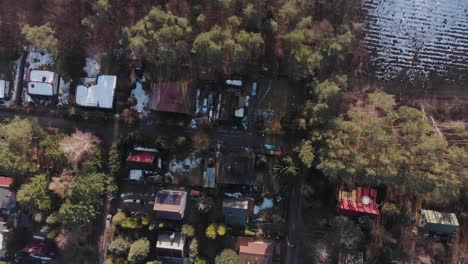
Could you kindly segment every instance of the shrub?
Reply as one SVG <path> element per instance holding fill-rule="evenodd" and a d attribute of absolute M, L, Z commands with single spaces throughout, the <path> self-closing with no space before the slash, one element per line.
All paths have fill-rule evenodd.
<path fill-rule="evenodd" d="M 198 199 L 197 208 L 200 212 L 205 213 L 207 213 L 211 211 L 214 206 L 215 202 L 214 202 L 213 198 L 212 198 L 208 196 L 204 196 Z"/>
<path fill-rule="evenodd" d="M 195 237 L 191 242 L 189 248 L 189 256 L 192 260 L 198 257 L 198 241 Z"/>
<path fill-rule="evenodd" d="M 249 236 L 254 237 L 256 234 L 257 233 L 248 229 L 245 229 L 244 234 L 245 236 Z"/>
<path fill-rule="evenodd" d="M 186 224 L 185 223 L 182 227 L 182 231 L 181 229 L 182 234 L 183 234 L 189 237 L 194 237 L 195 235 L 195 230 L 193 226 Z"/>
<path fill-rule="evenodd" d="M 150 242 L 145 238 L 143 238 L 136 241 L 131 244 L 130 249 L 128 256 L 128 261 L 132 263 L 139 263 L 143 261 L 146 258 L 150 251 Z"/>
<path fill-rule="evenodd" d="M 109 251 L 113 254 L 118 256 L 122 256 L 126 255 L 130 247 L 130 242 L 124 238 L 120 236 L 111 242 L 108 248 Z"/>
<path fill-rule="evenodd" d="M 117 212 L 112 218 L 112 224 L 115 225 L 119 225 L 123 222 L 122 221 L 126 219 L 126 216 L 124 212 Z"/>
<path fill-rule="evenodd" d="M 217 225 L 214 223 L 210 225 L 206 228 L 206 230 L 205 234 L 208 239 L 212 239 L 212 240 L 216 239 L 217 235 Z"/>
<path fill-rule="evenodd" d="M 217 235 L 222 236 L 224 236 L 226 233 L 226 226 L 223 224 L 219 224 L 217 227 Z"/>
<path fill-rule="evenodd" d="M 236 264 L 240 263 L 240 260 L 238 255 L 234 250 L 230 249 L 224 249 L 221 253 L 216 256 L 215 260 L 215 264 Z"/>
<path fill-rule="evenodd" d="M 132 229 L 136 229 L 141 227 L 141 221 L 140 223 L 139 219 L 132 217 L 128 217 L 130 218 L 126 218 L 121 222 L 120 226 L 123 228 Z"/>
<path fill-rule="evenodd" d="M 207 264 L 207 261 L 198 257 L 197 257 L 194 263 L 195 264 Z"/>

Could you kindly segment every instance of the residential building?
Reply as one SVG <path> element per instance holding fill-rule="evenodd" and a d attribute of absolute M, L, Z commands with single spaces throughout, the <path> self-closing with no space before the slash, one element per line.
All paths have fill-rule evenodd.
<path fill-rule="evenodd" d="M 150 109 L 160 112 L 178 113 L 186 115 L 193 115 L 194 113 L 195 98 L 194 93 L 189 86 L 187 82 L 163 82 L 153 85 L 151 95 L 149 106 Z"/>
<path fill-rule="evenodd" d="M 0 80 L 0 99 L 8 99 L 10 96 L 10 82 L 5 80 Z"/>
<path fill-rule="evenodd" d="M 131 169 L 144 169 L 148 170 L 161 169 L 162 165 L 162 159 L 157 157 L 157 150 L 153 149 L 134 148 L 129 154 L 127 158 L 127 167 Z"/>
<path fill-rule="evenodd" d="M 241 198 L 226 198 L 223 200 L 222 213 L 224 217 L 226 224 L 231 225 L 237 225 L 244 226 L 248 221 L 250 216 L 253 212 L 253 199 L 244 198 L 240 197 Z"/>
<path fill-rule="evenodd" d="M 455 235 L 459 226 L 458 219 L 454 213 L 444 213 L 431 210 L 421 210 L 421 215 L 419 223 L 419 227 L 420 227 L 427 232 L 439 235 Z"/>
<path fill-rule="evenodd" d="M 113 105 L 114 95 L 116 86 L 117 78 L 115 75 L 98 75 L 96 84 L 89 86 L 79 85 L 76 89 L 76 104 L 80 106 L 87 107 L 91 107 L 107 109 L 112 109 Z"/>
<path fill-rule="evenodd" d="M 16 204 L 16 201 L 14 193 L 10 190 L 10 186 L 11 186 L 14 180 L 13 178 L 0 176 L 0 210 L 4 213 L 9 213 L 11 209 L 15 208 Z"/>
<path fill-rule="evenodd" d="M 156 245 L 156 255 L 160 257 L 163 263 L 184 263 L 184 259 L 186 256 L 186 237 L 179 232 L 175 232 L 161 231 L 158 235 L 158 239 Z"/>
<path fill-rule="evenodd" d="M 237 245 L 239 252 L 240 264 L 273 264 L 274 247 L 274 243 L 270 241 L 254 241 L 254 237 L 239 237 L 238 240 Z"/>
<path fill-rule="evenodd" d="M 347 191 L 342 188 L 339 192 L 338 196 L 339 206 L 339 212 L 344 215 L 351 216 L 365 215 L 374 216 L 378 216 L 379 214 L 378 206 L 376 201 L 377 197 L 377 190 L 375 189 L 364 187 L 357 187 L 359 188 L 349 191 Z"/>
<path fill-rule="evenodd" d="M 162 191 L 157 192 L 153 209 L 157 214 L 157 218 L 161 219 L 174 220 L 182 220 L 184 216 L 187 200 L 187 193 L 184 191 L 164 190 L 160 190 Z"/>
<path fill-rule="evenodd" d="M 59 81 L 59 74 L 51 71 L 43 70 L 30 70 L 28 73 L 27 82 L 28 94 L 31 96 L 54 96 L 58 95 Z"/>

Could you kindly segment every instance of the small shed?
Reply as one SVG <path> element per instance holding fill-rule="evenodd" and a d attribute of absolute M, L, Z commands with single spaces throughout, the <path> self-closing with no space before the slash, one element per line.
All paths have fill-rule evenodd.
<path fill-rule="evenodd" d="M 421 214 L 419 226 L 428 232 L 440 235 L 452 235 L 456 233 L 459 226 L 459 223 L 455 214 L 453 213 L 444 213 L 431 210 L 421 210 Z"/>
<path fill-rule="evenodd" d="M 0 80 L 0 99 L 5 99 L 9 98 L 10 90 L 10 82 L 5 80 Z"/>

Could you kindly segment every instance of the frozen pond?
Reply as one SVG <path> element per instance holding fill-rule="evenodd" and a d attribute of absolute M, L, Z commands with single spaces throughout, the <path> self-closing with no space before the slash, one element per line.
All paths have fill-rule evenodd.
<path fill-rule="evenodd" d="M 368 49 L 372 65 L 376 68 L 377 77 L 384 80 L 390 80 L 405 72 L 411 78 L 417 76 L 423 76 L 433 72 L 443 75 L 450 73 L 468 72 L 468 0 L 363 0 L 363 10 L 366 23 L 364 41 Z"/>

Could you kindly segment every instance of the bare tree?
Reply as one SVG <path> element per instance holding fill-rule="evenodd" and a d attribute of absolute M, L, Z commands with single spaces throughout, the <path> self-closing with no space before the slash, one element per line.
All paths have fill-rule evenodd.
<path fill-rule="evenodd" d="M 64 170 L 60 176 L 61 177 L 52 177 L 52 180 L 49 184 L 48 188 L 53 192 L 63 199 L 66 198 L 69 186 L 73 181 L 74 177 L 73 172 L 68 170 Z"/>
<path fill-rule="evenodd" d="M 70 163 L 75 170 L 78 168 L 79 163 L 88 157 L 94 150 L 100 142 L 100 141 L 96 136 L 89 132 L 85 132 L 78 130 L 76 132 L 65 138 L 60 142 L 60 149 L 64 154 L 67 158 Z"/>

